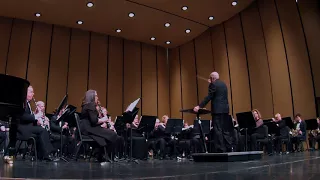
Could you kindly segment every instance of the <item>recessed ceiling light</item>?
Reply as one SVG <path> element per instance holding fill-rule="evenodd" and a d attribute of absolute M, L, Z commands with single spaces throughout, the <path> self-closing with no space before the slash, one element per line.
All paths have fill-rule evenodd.
<path fill-rule="evenodd" d="M 78 19 L 77 24 L 81 25 L 82 23 L 83 25 L 83 21 L 79 20 Z"/>
<path fill-rule="evenodd" d="M 157 38 L 154 37 L 149 38 L 153 41 Z"/>
<path fill-rule="evenodd" d="M 207 19 L 212 20 L 215 18 L 212 16 L 211 16 Z"/>
<path fill-rule="evenodd" d="M 87 7 L 91 8 L 92 7 L 95 5 L 91 2 L 88 2 L 87 5 Z"/>
<path fill-rule="evenodd" d="M 166 44 L 170 44 L 171 42 L 170 41 L 166 41 Z"/>
<path fill-rule="evenodd" d="M 232 6 L 236 6 L 237 5 L 237 1 L 235 0 L 233 1 L 232 2 Z"/>
<path fill-rule="evenodd" d="M 117 29 L 116 32 L 119 33 L 121 32 L 121 29 Z"/>
<path fill-rule="evenodd" d="M 190 29 L 186 29 L 185 31 L 186 33 L 190 33 L 192 31 Z"/>
<path fill-rule="evenodd" d="M 136 15 L 132 12 L 131 12 L 127 15 L 130 17 L 134 17 Z"/>
<path fill-rule="evenodd" d="M 165 27 L 169 27 L 170 25 L 170 23 L 165 23 Z"/>
<path fill-rule="evenodd" d="M 42 15 L 39 13 L 35 13 L 36 18 L 37 17 L 40 17 Z"/>
<path fill-rule="evenodd" d="M 185 11 L 189 8 L 187 6 L 183 6 L 182 9 L 183 10 Z"/>

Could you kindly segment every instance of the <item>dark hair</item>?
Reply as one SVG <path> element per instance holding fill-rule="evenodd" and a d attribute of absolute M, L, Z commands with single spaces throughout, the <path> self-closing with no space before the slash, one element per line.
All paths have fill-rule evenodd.
<path fill-rule="evenodd" d="M 82 106 L 87 104 L 94 103 L 95 103 L 95 101 L 96 91 L 94 90 L 88 90 L 85 94 L 85 95 L 82 101 Z"/>
<path fill-rule="evenodd" d="M 300 117 L 301 117 L 301 114 L 299 113 L 298 112 L 295 116 L 295 118 Z"/>

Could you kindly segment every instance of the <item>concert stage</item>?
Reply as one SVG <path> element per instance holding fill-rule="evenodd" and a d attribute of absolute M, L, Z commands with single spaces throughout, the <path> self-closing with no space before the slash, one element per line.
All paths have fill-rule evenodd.
<path fill-rule="evenodd" d="M 140 161 L 140 164 L 128 163 L 119 163 L 100 165 L 100 163 L 76 162 L 71 162 L 67 163 L 63 162 L 44 162 L 16 161 L 13 165 L 3 164 L 2 159 L 0 162 L 0 179 L 14 178 L 45 179 L 122 179 L 172 179 L 176 180 L 197 179 L 202 180 L 221 179 L 225 180 L 242 179 L 293 179 L 297 180 L 302 179 L 318 179 L 320 171 L 320 151 L 313 152 L 293 153 L 294 154 L 269 156 L 264 155 L 261 160 L 233 162 L 194 162 L 186 160 L 179 161 L 167 160 Z"/>
<path fill-rule="evenodd" d="M 195 162 L 229 162 L 242 161 L 259 160 L 262 158 L 263 152 L 264 151 L 250 151 L 246 152 L 238 152 L 220 153 L 196 153 L 192 155 Z"/>

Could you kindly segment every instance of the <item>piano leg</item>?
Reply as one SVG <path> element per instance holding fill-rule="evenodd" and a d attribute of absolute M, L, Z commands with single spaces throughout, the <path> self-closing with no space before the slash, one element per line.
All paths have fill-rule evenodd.
<path fill-rule="evenodd" d="M 9 142 L 7 148 L 5 150 L 4 155 L 4 159 L 6 163 L 12 164 L 13 162 L 13 157 L 15 156 L 16 150 L 15 145 L 16 147 L 17 133 L 17 123 L 16 119 L 13 120 L 11 116 L 9 119 L 9 128 L 10 126 L 9 133 Z"/>

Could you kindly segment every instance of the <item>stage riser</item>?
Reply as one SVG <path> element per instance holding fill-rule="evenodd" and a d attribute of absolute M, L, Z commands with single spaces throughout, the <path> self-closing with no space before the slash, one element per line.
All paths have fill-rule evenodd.
<path fill-rule="evenodd" d="M 263 152 L 261 151 L 256 151 L 254 152 L 242 152 L 236 153 L 238 152 L 226 153 L 200 153 L 194 154 L 192 155 L 194 162 L 226 162 L 245 161 L 260 160 L 262 157 Z"/>

